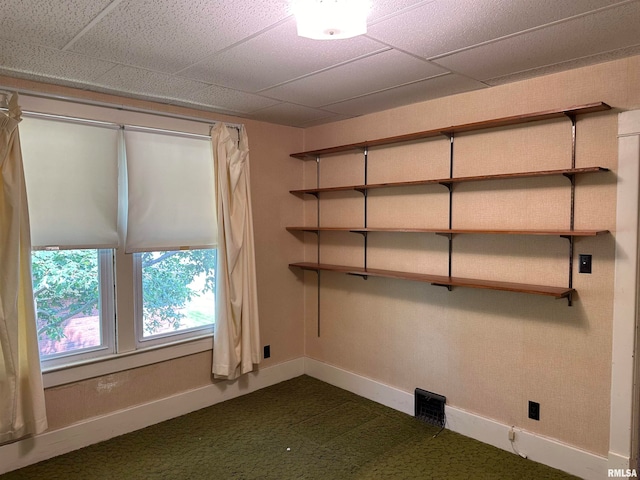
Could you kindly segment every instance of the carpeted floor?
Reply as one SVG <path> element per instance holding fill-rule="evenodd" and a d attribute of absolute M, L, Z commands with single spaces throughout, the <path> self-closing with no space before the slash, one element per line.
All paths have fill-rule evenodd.
<path fill-rule="evenodd" d="M 408 416 L 307 376 L 302 376 L 232 400 L 0 476 L 0 480 L 60 480 L 143 479 L 147 480 L 252 479 L 276 480 L 299 479 L 473 479 L 556 480 L 577 478 L 446 430 L 433 437 L 440 430 Z"/>

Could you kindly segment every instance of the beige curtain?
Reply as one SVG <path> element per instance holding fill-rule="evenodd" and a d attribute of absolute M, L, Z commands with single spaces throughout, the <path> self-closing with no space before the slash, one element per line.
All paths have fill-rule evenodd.
<path fill-rule="evenodd" d="M 0 112 L 0 330 L 0 443 L 11 441 L 30 434 L 40 433 L 47 428 L 43 387 L 38 347 L 31 274 L 31 248 L 29 220 L 18 128 L 21 113 L 17 100 L 17 93 L 8 100 L 8 113 Z"/>
<path fill-rule="evenodd" d="M 218 265 L 216 273 L 216 322 L 215 327 L 212 370 L 215 377 L 233 379 L 252 370 L 261 361 L 253 231 L 250 186 L 248 141 L 244 125 L 240 132 L 239 146 L 232 138 L 226 126 L 219 122 L 211 131 L 217 185 Z"/>

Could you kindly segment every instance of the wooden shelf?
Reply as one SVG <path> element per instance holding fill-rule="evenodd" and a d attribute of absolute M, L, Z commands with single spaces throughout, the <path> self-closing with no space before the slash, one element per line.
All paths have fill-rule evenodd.
<path fill-rule="evenodd" d="M 596 167 L 575 168 L 540 171 L 535 171 L 501 174 L 474 176 L 422 180 L 402 182 L 393 182 L 373 184 L 347 185 L 348 186 L 331 187 L 291 190 L 290 193 L 295 194 L 316 194 L 328 192 L 351 191 L 355 191 L 362 192 L 375 189 L 397 187 L 407 187 L 437 184 L 448 186 L 458 183 L 497 180 L 504 180 L 522 178 L 554 176 L 563 175 L 568 177 L 576 175 L 610 171 L 605 167 L 594 166 Z"/>
<path fill-rule="evenodd" d="M 486 234 L 509 235 L 525 235 L 548 236 L 575 237 L 591 237 L 609 233 L 609 230 L 576 230 L 562 229 L 528 230 L 494 229 L 490 230 L 478 229 L 448 229 L 426 228 L 397 228 L 381 227 L 383 228 L 369 227 L 365 228 L 359 227 L 310 227 L 297 226 L 285 228 L 291 232 L 305 232 L 316 233 L 321 231 L 334 232 L 347 232 L 358 233 L 381 232 L 414 233 L 432 233 L 445 235 L 456 234 Z"/>
<path fill-rule="evenodd" d="M 321 149 L 307 151 L 291 154 L 291 156 L 302 160 L 341 153 L 373 147 L 383 146 L 435 137 L 442 135 L 448 135 L 485 129 L 515 125 L 544 120 L 597 112 L 609 110 L 610 106 L 602 102 L 598 102 L 572 107 L 566 109 L 552 110 L 506 117 L 430 130 L 390 137 L 344 145 Z"/>
<path fill-rule="evenodd" d="M 347 266 L 304 262 L 290 264 L 289 266 L 314 271 L 329 271 L 365 277 L 378 277 L 399 279 L 429 283 L 433 285 L 452 287 L 460 287 L 486 289 L 549 296 L 556 298 L 568 298 L 576 291 L 572 288 L 537 285 L 493 281 L 434 275 L 368 268 L 368 269 Z"/>

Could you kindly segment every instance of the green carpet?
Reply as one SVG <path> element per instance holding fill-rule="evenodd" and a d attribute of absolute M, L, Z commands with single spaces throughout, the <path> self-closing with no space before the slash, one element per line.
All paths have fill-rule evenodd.
<path fill-rule="evenodd" d="M 154 479 L 172 480 L 185 479 L 253 479 L 276 480 L 299 479 L 518 479 L 570 479 L 575 477 L 446 430 L 434 437 L 439 430 L 408 416 L 307 376 L 302 376 L 247 395 L 0 476 L 0 480 L 46 480 Z"/>

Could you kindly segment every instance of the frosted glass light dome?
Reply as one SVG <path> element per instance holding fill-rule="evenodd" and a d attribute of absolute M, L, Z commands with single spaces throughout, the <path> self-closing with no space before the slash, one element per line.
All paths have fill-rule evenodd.
<path fill-rule="evenodd" d="M 354 37 L 366 33 L 367 29 L 367 16 L 370 5 L 369 0 L 298 0 L 294 7 L 298 35 L 303 37 L 320 40 L 327 39 L 341 39 Z"/>

